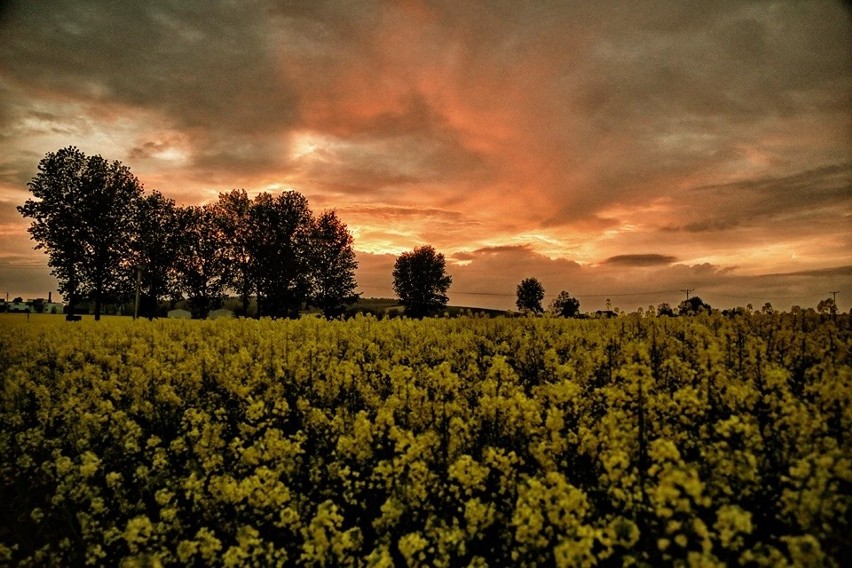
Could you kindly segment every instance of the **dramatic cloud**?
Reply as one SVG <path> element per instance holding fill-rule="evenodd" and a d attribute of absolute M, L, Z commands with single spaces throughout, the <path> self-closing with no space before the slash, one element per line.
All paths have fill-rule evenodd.
<path fill-rule="evenodd" d="M 578 298 L 584 312 L 604 308 L 608 298 L 614 306 L 629 310 L 665 302 L 675 305 L 685 298 L 685 289 L 717 308 L 750 304 L 761 307 L 767 300 L 777 307 L 812 306 L 814 298 L 826 298 L 828 290 L 837 290 L 852 277 L 852 267 L 838 267 L 830 269 L 751 276 L 732 268 L 719 267 L 708 263 L 690 265 L 661 262 L 639 264 L 613 262 L 586 266 L 560 259 L 552 260 L 523 247 L 509 247 L 496 250 L 463 254 L 465 263 L 449 266 L 449 272 L 454 279 L 450 292 L 451 301 L 458 305 L 481 306 L 499 309 L 512 309 L 515 304 L 517 284 L 525 277 L 534 276 L 542 282 L 546 292 L 545 304 L 564 290 Z"/>
<path fill-rule="evenodd" d="M 837 205 L 848 205 L 852 194 L 852 163 L 827 166 L 782 177 L 754 178 L 742 181 L 698 187 L 690 197 L 705 204 L 713 204 L 710 212 L 690 209 L 690 204 L 682 203 L 686 224 L 669 229 L 696 232 L 723 230 L 737 226 L 758 224 L 767 221 L 781 221 L 787 223 L 788 228 L 791 221 L 801 220 L 810 224 L 816 216 L 826 223 L 846 223 L 850 210 Z"/>
<path fill-rule="evenodd" d="M 355 2 L 267 0 L 245 3 L 122 2 L 58 0 L 47 6 L 14 0 L 0 3 L 0 145 L 0 204 L 26 200 L 26 184 L 43 154 L 68 145 L 126 162 L 146 185 L 185 203 L 205 202 L 236 186 L 255 192 L 294 189 L 306 194 L 315 210 L 334 208 L 353 231 L 364 262 L 358 281 L 388 296 L 388 258 L 426 242 L 444 252 L 457 277 L 453 289 L 484 294 L 514 294 L 512 279 L 553 273 L 564 279 L 583 274 L 583 286 L 614 294 L 659 289 L 654 279 L 672 276 L 671 289 L 686 288 L 701 266 L 715 267 L 702 285 L 750 286 L 782 299 L 808 293 L 813 304 L 830 288 L 851 289 L 849 275 L 824 274 L 801 281 L 787 278 L 776 288 L 760 288 L 750 278 L 762 275 L 827 270 L 852 264 L 852 132 L 849 121 L 852 106 L 852 19 L 846 4 L 829 0 L 689 3 L 673 0 L 586 2 L 465 2 L 420 0 Z M 24 225 L 0 210 L 0 230 L 11 236 L 0 259 L 28 257 L 43 266 L 44 257 L 30 251 Z M 33 291 L 55 286 L 43 272 Z"/>
<path fill-rule="evenodd" d="M 648 266 L 667 265 L 671 264 L 677 259 L 673 256 L 657 254 L 633 254 L 631 255 L 617 255 L 604 260 L 602 264 L 629 266 Z"/>

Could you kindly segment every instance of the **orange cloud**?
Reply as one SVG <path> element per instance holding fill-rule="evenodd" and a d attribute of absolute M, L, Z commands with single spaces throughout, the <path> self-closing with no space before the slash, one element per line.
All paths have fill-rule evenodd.
<path fill-rule="evenodd" d="M 155 0 L 130 7 L 63 2 L 48 13 L 22 2 L 7 8 L 0 23 L 7 39 L 0 55 L 0 140 L 7 150 L 0 158 L 0 198 L 20 199 L 40 157 L 68 144 L 126 162 L 146 185 L 186 203 L 204 202 L 236 186 L 252 192 L 292 187 L 308 196 L 314 209 L 335 208 L 356 234 L 356 248 L 365 253 L 395 253 L 428 241 L 451 258 L 459 280 L 477 291 L 510 275 L 563 267 L 568 275 L 592 275 L 585 282 L 624 288 L 657 272 L 676 275 L 675 266 L 655 267 L 652 259 L 674 258 L 688 267 L 709 263 L 721 271 L 736 266 L 742 275 L 827 269 L 852 263 L 849 117 L 852 69 L 848 43 L 848 11 L 838 3 L 780 1 L 769 12 L 749 4 L 689 6 L 654 0 L 638 5 L 442 2 L 261 2 L 250 7 L 217 4 L 201 9 Z M 816 275 L 810 281 L 814 293 L 827 287 Z M 32 254 L 18 243 L 10 254 Z M 496 250 L 503 264 L 488 261 Z"/>

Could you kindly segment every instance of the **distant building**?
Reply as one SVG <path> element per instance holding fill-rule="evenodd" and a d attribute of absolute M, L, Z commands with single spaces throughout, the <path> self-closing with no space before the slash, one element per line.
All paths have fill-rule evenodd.
<path fill-rule="evenodd" d="M 32 306 L 24 302 L 10 302 L 7 307 L 7 311 L 11 313 L 28 313 L 33 311 Z"/>
<path fill-rule="evenodd" d="M 62 313 L 64 306 L 60 304 L 53 303 L 50 297 L 46 300 L 43 298 L 29 299 L 25 302 L 30 306 L 33 313 Z"/>
<path fill-rule="evenodd" d="M 60 303 L 48 302 L 44 304 L 44 313 L 57 314 L 62 314 L 64 311 L 64 305 Z"/>
<path fill-rule="evenodd" d="M 31 298 L 24 301 L 21 297 L 17 297 L 11 302 L 4 298 L 0 298 L 0 312 L 31 313 L 63 314 L 65 310 L 64 304 L 52 301 L 52 293 L 49 293 L 47 299 L 43 298 Z"/>

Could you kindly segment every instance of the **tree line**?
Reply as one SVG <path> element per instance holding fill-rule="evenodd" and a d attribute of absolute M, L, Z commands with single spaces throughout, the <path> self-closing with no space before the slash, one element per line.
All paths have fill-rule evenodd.
<path fill-rule="evenodd" d="M 516 306 L 521 313 L 537 315 L 544 313 L 542 302 L 545 296 L 545 291 L 543 285 L 537 278 L 531 277 L 522 280 L 518 285 L 516 291 Z M 698 296 L 693 297 L 681 302 L 675 309 L 668 303 L 660 303 L 656 309 L 650 305 L 648 313 L 652 315 L 669 316 L 673 317 L 679 315 L 695 315 L 701 313 L 711 313 L 713 309 Z M 563 317 L 580 317 L 580 301 L 563 290 L 551 301 L 548 310 L 552 314 Z M 608 297 L 605 310 L 598 310 L 594 315 L 602 317 L 616 317 L 620 312 L 618 308 L 613 309 Z M 771 304 L 767 303 L 763 308 L 763 312 L 772 311 Z"/>
<path fill-rule="evenodd" d="M 89 156 L 72 146 L 44 156 L 28 186 L 33 196 L 17 209 L 25 217 L 33 220 L 28 230 L 36 246 L 48 253 L 48 262 L 73 315 L 73 306 L 84 300 L 94 304 L 95 319 L 99 320 L 104 304 L 133 302 L 141 316 L 155 317 L 162 301 L 187 299 L 193 317 L 201 318 L 220 305 L 227 290 L 235 292 L 241 300 L 241 315 L 248 316 L 251 298 L 256 299 L 256 317 L 297 317 L 303 308 L 319 308 L 327 318 L 342 315 L 357 299 L 355 273 L 357 265 L 352 234 L 332 209 L 314 216 L 304 195 L 290 190 L 274 195 L 263 192 L 252 198 L 241 188 L 218 194 L 217 201 L 199 206 L 181 206 L 158 191 L 147 192 L 128 167 L 117 161 L 109 162 L 99 155 Z M 452 277 L 446 273 L 445 257 L 428 244 L 399 255 L 393 269 L 393 288 L 408 316 L 420 318 L 438 313 L 447 303 Z M 516 290 L 516 306 L 523 314 L 543 314 L 544 287 L 537 278 L 522 279 Z M 666 302 L 647 310 L 650 315 L 692 315 L 713 310 L 697 296 L 680 303 L 675 309 Z M 563 289 L 551 303 L 548 311 L 561 317 L 582 317 L 579 300 Z M 837 313 L 833 298 L 820 303 L 819 311 Z M 607 299 L 607 310 L 595 312 L 597 316 L 617 316 Z M 762 311 L 773 311 L 768 302 Z"/>
<path fill-rule="evenodd" d="M 252 198 L 242 188 L 219 194 L 217 201 L 201 206 L 181 206 L 158 191 L 147 192 L 128 167 L 117 161 L 110 162 L 99 156 L 88 156 L 73 146 L 48 154 L 39 162 L 37 174 L 28 184 L 33 197 L 17 209 L 32 222 L 28 230 L 38 249 L 46 250 L 58 287 L 70 306 L 89 299 L 94 305 L 95 319 L 99 319 L 104 304 L 136 300 L 140 315 L 154 317 L 161 301 L 186 298 L 194 317 L 204 317 L 219 304 L 227 289 L 240 295 L 243 315 L 247 314 L 251 296 L 257 299 L 257 316 L 294 317 L 305 307 L 317 307 L 329 318 L 342 312 L 347 304 L 357 299 L 354 271 L 357 267 L 352 235 L 332 209 L 314 216 L 305 197 L 294 190 L 277 194 L 261 193 Z"/>
<path fill-rule="evenodd" d="M 649 305 L 646 311 L 641 306 L 636 312 L 642 315 L 675 317 L 714 313 L 714 308 L 697 296 L 692 296 L 674 306 L 666 302 L 660 303 L 656 307 Z M 538 278 L 530 277 L 522 280 L 516 288 L 516 306 L 522 314 L 540 315 L 546 312 L 542 305 L 545 295 L 545 290 Z M 563 290 L 551 302 L 547 311 L 554 315 L 564 317 L 587 317 L 580 313 L 580 301 Z M 819 314 L 837 316 L 838 310 L 834 298 L 827 298 L 818 302 L 816 310 Z M 721 310 L 721 315 L 728 316 L 747 315 L 756 311 L 752 305 Z M 624 313 L 618 308 L 612 308 L 611 300 L 606 298 L 606 310 L 597 310 L 593 315 L 597 317 L 615 317 Z M 772 314 L 777 312 L 771 303 L 766 301 L 759 311 L 764 314 Z M 793 313 L 801 310 L 800 306 L 793 306 Z"/>

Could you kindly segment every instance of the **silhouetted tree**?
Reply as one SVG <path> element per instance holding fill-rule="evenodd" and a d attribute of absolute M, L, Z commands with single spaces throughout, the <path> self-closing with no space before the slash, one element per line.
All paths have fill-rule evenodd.
<path fill-rule="evenodd" d="M 134 288 L 138 277 L 140 284 L 140 298 L 139 315 L 150 318 L 157 316 L 160 301 L 177 294 L 174 271 L 181 237 L 177 232 L 179 225 L 177 208 L 174 201 L 155 191 L 148 195 L 142 197 L 137 212 L 136 230 L 133 239 L 133 256 L 129 266 L 128 278 L 130 282 L 129 287 Z"/>
<path fill-rule="evenodd" d="M 214 205 L 219 221 L 222 233 L 222 241 L 230 266 L 230 276 L 229 287 L 239 294 L 242 306 L 242 315 L 247 317 L 251 294 L 256 286 L 255 277 L 259 271 L 257 265 L 255 243 L 258 239 L 258 231 L 252 222 L 252 202 L 244 189 L 234 189 L 230 192 L 219 194 L 218 200 Z"/>
<path fill-rule="evenodd" d="M 561 291 L 557 297 L 550 303 L 550 311 L 554 314 L 563 317 L 574 317 L 579 314 L 580 304 L 579 300 L 573 297 L 566 291 Z"/>
<path fill-rule="evenodd" d="M 536 278 L 526 278 L 519 283 L 516 292 L 517 297 L 516 301 L 516 305 L 519 310 L 523 312 L 530 312 L 537 314 L 544 312 L 541 303 L 545 294 L 543 286 Z"/>
<path fill-rule="evenodd" d="M 214 208 L 208 205 L 203 207 L 191 206 L 178 209 L 176 231 L 180 238 L 177 244 L 175 263 L 176 288 L 188 298 L 193 317 L 205 319 L 210 310 L 218 306 L 230 281 L 229 262 L 226 248 L 223 244 L 221 223 Z"/>
<path fill-rule="evenodd" d="M 253 276 L 257 292 L 258 314 L 280 317 L 297 317 L 301 307 L 307 298 L 310 288 L 309 274 L 310 268 L 309 258 L 312 217 L 307 200 L 300 192 L 288 191 L 275 196 L 265 193 L 259 194 L 252 203 L 250 217 L 253 234 L 251 244 L 255 262 Z"/>
<path fill-rule="evenodd" d="M 673 317 L 676 315 L 670 304 L 666 302 L 658 304 L 657 311 L 657 316 L 668 316 Z"/>
<path fill-rule="evenodd" d="M 416 248 L 412 251 L 404 253 L 397 258 L 393 272 L 393 288 L 406 310 L 406 315 L 419 318 L 432 314 L 446 305 L 448 301 L 446 294 L 453 279 L 445 273 L 445 259 L 443 254 L 437 253 L 432 246 L 425 245 Z"/>
<path fill-rule="evenodd" d="M 46 155 L 38 164 L 38 174 L 27 184 L 35 199 L 29 199 L 17 209 L 24 217 L 34 219 L 28 231 L 37 244 L 35 249 L 44 249 L 49 257 L 48 263 L 59 284 L 59 290 L 72 306 L 83 297 L 92 299 L 95 306 L 95 320 L 100 319 L 103 301 L 120 293 L 119 283 L 130 259 L 136 217 L 135 212 L 142 194 L 142 186 L 128 168 L 117 161 L 109 162 L 99 155 L 87 156 L 75 147 L 71 146 Z"/>
<path fill-rule="evenodd" d="M 828 298 L 819 301 L 816 309 L 819 314 L 824 315 L 828 313 L 832 315 L 836 315 L 837 311 L 837 307 L 835 302 L 833 298 Z"/>
<path fill-rule="evenodd" d="M 711 306 L 703 302 L 699 296 L 694 296 L 680 303 L 678 307 L 678 314 L 682 316 L 687 315 L 695 315 L 701 313 L 709 313 L 711 310 Z"/>
<path fill-rule="evenodd" d="M 311 303 L 322 309 L 325 316 L 331 318 L 342 314 L 345 310 L 345 305 L 354 303 L 358 297 L 354 292 L 356 287 L 355 270 L 358 266 L 353 247 L 353 239 L 345 224 L 339 219 L 334 211 L 326 211 L 313 221 L 309 243 L 310 293 Z"/>

